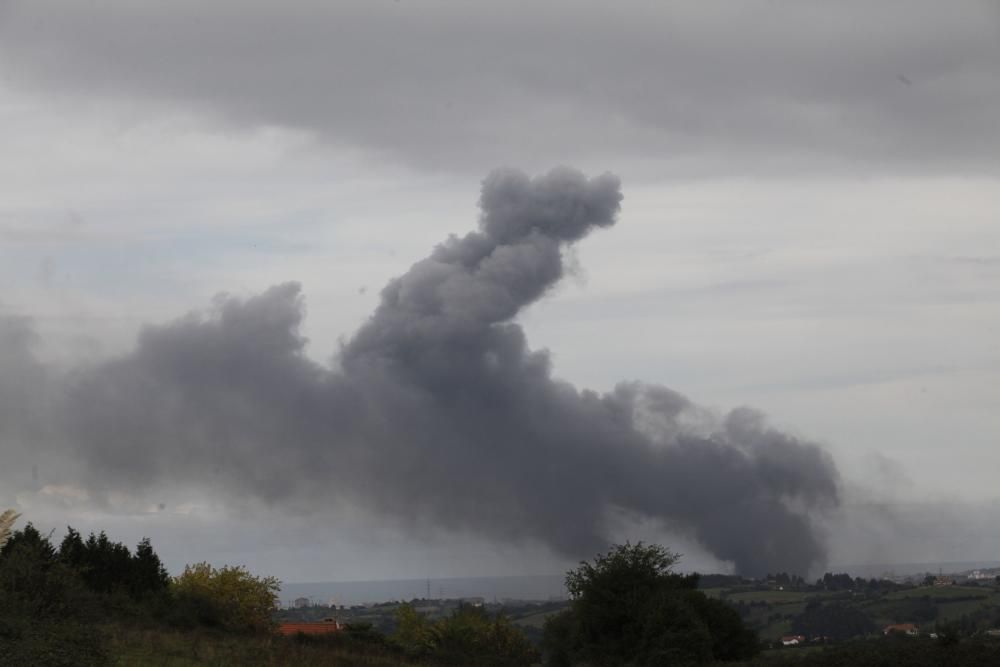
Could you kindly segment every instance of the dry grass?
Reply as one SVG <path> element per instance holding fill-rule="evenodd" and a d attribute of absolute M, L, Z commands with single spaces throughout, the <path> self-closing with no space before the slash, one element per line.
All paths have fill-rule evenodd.
<path fill-rule="evenodd" d="M 426 664 L 403 661 L 399 656 L 378 652 L 339 646 L 324 642 L 303 642 L 278 636 L 237 635 L 203 630 L 186 631 L 159 629 L 144 629 L 118 626 L 104 627 L 113 664 L 123 666 L 140 665 L 154 667 L 190 667 L 210 665 L 219 667 L 253 665 L 281 667 L 294 665 L 306 667 L 323 665 L 334 667 L 360 666 L 365 667 L 415 667 Z"/>
<path fill-rule="evenodd" d="M 20 514 L 11 509 L 9 509 L 0 514 L 0 547 L 2 547 L 8 540 L 12 532 L 13 525 L 20 516 Z"/>

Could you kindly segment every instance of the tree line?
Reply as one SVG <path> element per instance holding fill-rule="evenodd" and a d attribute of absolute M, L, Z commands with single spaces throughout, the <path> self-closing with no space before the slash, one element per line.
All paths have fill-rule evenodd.
<path fill-rule="evenodd" d="M 104 664 L 109 658 L 101 626 L 113 621 L 185 628 L 197 626 L 213 627 L 234 632 L 253 632 L 272 628 L 271 616 L 278 590 L 277 579 L 255 577 L 242 567 L 215 568 L 207 564 L 189 565 L 181 575 L 172 579 L 147 538 L 140 541 L 133 550 L 102 532 L 84 537 L 71 526 L 58 546 L 29 523 L 23 529 L 11 532 L 0 550 L 0 653 L 4 664 L 45 665 L 75 665 Z"/>
<path fill-rule="evenodd" d="M 429 620 L 407 604 L 399 609 L 394 630 L 385 635 L 366 625 L 348 625 L 344 632 L 325 638 L 300 637 L 292 641 L 330 644 L 338 650 L 349 649 L 359 655 L 379 655 L 415 665 L 476 665 L 507 667 L 545 663 L 556 667 L 576 664 L 605 665 L 702 664 L 751 658 L 758 652 L 759 642 L 735 609 L 698 591 L 698 575 L 681 575 L 672 570 L 679 556 L 659 546 L 625 543 L 567 573 L 566 584 L 572 598 L 569 608 L 548 618 L 540 648 L 505 616 L 466 606 L 445 619 Z M 205 563 L 190 565 L 177 577 L 171 577 L 148 539 L 143 539 L 132 549 L 100 532 L 84 536 L 70 527 L 58 545 L 30 524 L 10 534 L 0 551 L 0 663 L 16 665 L 95 665 L 115 663 L 102 629 L 117 624 L 145 624 L 148 628 L 209 629 L 222 633 L 274 634 L 273 615 L 279 583 L 274 578 L 253 576 L 242 567 L 217 568 Z"/>

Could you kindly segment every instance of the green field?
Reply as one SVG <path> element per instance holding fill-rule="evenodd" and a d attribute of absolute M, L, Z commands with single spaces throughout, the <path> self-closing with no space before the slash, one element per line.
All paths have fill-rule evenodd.
<path fill-rule="evenodd" d="M 803 602 L 808 598 L 817 596 L 817 592 L 802 591 L 760 590 L 744 591 L 734 592 L 725 596 L 725 599 L 731 602 L 736 602 L 743 601 L 748 603 L 762 601 L 771 604 L 782 604 L 799 602 Z"/>
<path fill-rule="evenodd" d="M 403 662 L 399 657 L 371 652 L 364 653 L 319 642 L 302 642 L 289 638 L 230 634 L 200 630 L 186 632 L 159 629 L 147 630 L 116 626 L 111 626 L 104 629 L 109 639 L 109 651 L 111 664 L 123 667 L 194 667 L 198 666 L 239 667 L 246 665 L 267 665 L 276 667 L 313 666 L 347 667 L 356 665 L 363 667 L 395 667 L 425 665 L 430 663 Z"/>
<path fill-rule="evenodd" d="M 885 595 L 886 599 L 895 599 L 927 597 L 934 599 L 965 597 L 975 596 L 985 598 L 993 594 L 994 590 L 981 587 L 953 586 L 923 586 L 899 591 Z"/>
<path fill-rule="evenodd" d="M 972 600 L 942 604 L 938 604 L 938 621 L 945 622 L 957 620 L 963 616 L 974 612 L 987 606 L 997 606 L 996 600 L 992 602 L 985 600 Z"/>
<path fill-rule="evenodd" d="M 831 635 L 836 634 L 833 627 L 844 629 L 844 625 L 816 625 L 816 618 L 843 618 L 858 617 L 858 611 L 870 620 L 869 631 L 858 632 L 863 624 L 848 631 L 871 637 L 881 634 L 881 629 L 886 625 L 898 623 L 914 623 L 925 633 L 933 632 L 941 623 L 958 623 L 965 636 L 980 634 L 987 629 L 1000 626 L 1000 590 L 992 586 L 919 586 L 907 588 L 887 583 L 888 590 L 863 586 L 855 590 L 830 591 L 814 588 L 810 590 L 762 590 L 756 587 L 712 588 L 704 590 L 707 595 L 730 602 L 738 608 L 746 623 L 757 631 L 762 641 L 773 644 L 784 635 L 792 634 L 798 628 L 804 633 L 824 635 L 824 626 Z M 819 623 L 842 623 L 835 619 Z M 823 608 L 831 608 L 830 612 L 816 611 Z"/>

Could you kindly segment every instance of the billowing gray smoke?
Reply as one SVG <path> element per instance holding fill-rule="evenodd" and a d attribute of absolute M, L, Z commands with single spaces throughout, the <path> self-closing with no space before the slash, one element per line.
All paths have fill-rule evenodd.
<path fill-rule="evenodd" d="M 477 532 L 498 540 L 539 540 L 572 557 L 586 557 L 608 546 L 610 514 L 622 511 L 687 531 L 719 558 L 734 561 L 739 572 L 804 571 L 823 560 L 825 550 L 812 521 L 817 513 L 838 503 L 838 477 L 831 459 L 816 446 L 771 430 L 756 413 L 741 408 L 718 420 L 669 389 L 626 382 L 607 395 L 579 389 L 552 377 L 547 352 L 529 350 L 522 328 L 513 321 L 521 309 L 540 298 L 563 274 L 562 250 L 597 228 L 613 225 L 622 200 L 618 179 L 608 174 L 590 180 L 567 168 L 536 178 L 511 170 L 494 171 L 482 185 L 480 230 L 444 242 L 383 290 L 379 307 L 327 368 L 305 358 L 299 327 L 303 309 L 298 285 L 283 284 L 249 300 L 220 299 L 210 313 L 143 330 L 133 354 L 77 373 L 59 401 L 59 418 L 68 444 L 86 463 L 88 488 L 138 490 L 161 483 L 216 489 L 235 497 L 255 497 L 304 512 L 343 498 L 401 518 L 424 518 L 449 529 Z"/>

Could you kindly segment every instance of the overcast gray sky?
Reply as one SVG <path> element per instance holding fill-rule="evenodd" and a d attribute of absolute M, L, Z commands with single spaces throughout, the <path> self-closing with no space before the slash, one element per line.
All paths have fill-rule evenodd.
<path fill-rule="evenodd" d="M 170 322 L 226 293 L 244 300 L 286 280 L 302 283 L 308 357 L 325 365 L 376 309 L 380 290 L 448 236 L 474 229 L 481 180 L 498 165 L 539 173 L 560 164 L 620 176 L 624 198 L 618 224 L 568 250 L 569 276 L 518 316 L 532 348 L 550 350 L 553 375 L 581 387 L 607 392 L 623 379 L 665 384 L 718 413 L 744 404 L 760 409 L 782 430 L 824 445 L 844 478 L 843 503 L 865 521 L 833 517 L 828 526 L 832 561 L 986 559 L 1000 553 L 1000 543 L 973 522 L 952 533 L 920 533 L 913 517 L 996 516 L 1000 424 L 1000 5 L 992 1 L 942 2 L 493 2 L 64 2 L 0 0 L 0 318 L 27 318 L 36 356 L 52 368 L 75 369 L 130 353 L 142 325 Z M 533 541 L 498 548 L 483 536 L 434 526 L 404 527 L 367 507 L 337 502 L 318 521 L 185 489 L 162 501 L 124 488 L 97 504 L 70 462 L 34 450 L 31 435 L 0 430 L 0 500 L 46 526 L 104 527 L 129 542 L 150 534 L 174 571 L 190 560 L 240 561 L 290 580 L 560 571 L 568 559 Z M 719 565 L 689 537 L 674 536 L 692 565 Z M 889 500 L 907 521 L 879 522 Z M 18 409 L 11 394 L 0 393 L 0 417 Z M 632 534 L 649 537 L 663 528 L 639 523 Z M 9 333 L 0 357 L 18 346 Z"/>

